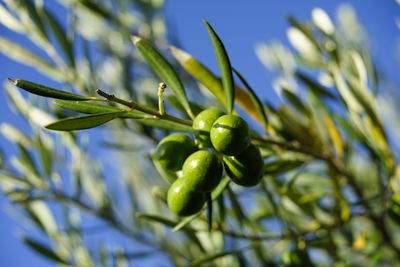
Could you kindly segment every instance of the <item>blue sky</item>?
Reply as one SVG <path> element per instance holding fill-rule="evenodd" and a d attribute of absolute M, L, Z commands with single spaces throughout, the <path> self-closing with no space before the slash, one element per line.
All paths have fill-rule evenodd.
<path fill-rule="evenodd" d="M 202 1 L 167 1 L 166 14 L 174 35 L 178 37 L 184 49 L 199 59 L 216 72 L 218 68 L 207 33 L 202 21 L 203 18 L 207 19 L 213 26 L 224 42 L 234 66 L 238 68 L 260 95 L 274 102 L 279 101 L 270 84 L 273 76 L 265 69 L 257 58 L 254 51 L 255 43 L 279 40 L 287 45 L 286 32 L 288 24 L 285 18 L 289 13 L 300 19 L 309 19 L 312 8 L 321 7 L 334 18 L 335 11 L 340 4 L 349 3 L 355 8 L 370 37 L 372 50 L 379 67 L 384 71 L 387 76 L 398 83 L 399 62 L 396 62 L 396 41 L 400 39 L 399 30 L 395 24 L 395 18 L 400 16 L 400 6 L 393 0 L 375 0 L 349 1 L 345 2 L 329 0 L 293 0 L 265 1 L 257 0 L 251 1 L 206 0 Z M 51 262 L 41 258 L 26 248 L 18 239 L 20 228 L 17 222 L 6 215 L 4 207 L 5 198 L 0 194 L 0 228 L 1 266 L 53 266 Z M 0 82 L 5 81 L 7 77 L 21 78 L 46 83 L 48 80 L 32 69 L 11 61 L 4 56 L 0 54 Z M 8 122 L 23 126 L 21 119 L 11 112 L 10 108 L 6 104 L 4 91 L 1 91 L 0 122 Z M 0 26 L 0 36 L 12 36 L 9 31 Z M 9 148 L 4 139 L 0 139 L 0 147 Z M 24 38 L 17 37 L 12 39 L 24 42 Z"/>

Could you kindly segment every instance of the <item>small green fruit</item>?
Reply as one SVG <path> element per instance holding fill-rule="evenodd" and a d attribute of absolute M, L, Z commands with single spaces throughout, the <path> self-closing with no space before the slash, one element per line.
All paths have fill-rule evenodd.
<path fill-rule="evenodd" d="M 167 200 L 168 205 L 171 211 L 180 216 L 188 216 L 196 213 L 201 210 L 205 202 L 205 195 L 201 193 L 197 193 L 190 190 L 186 184 L 184 178 L 178 178 L 171 186 L 168 191 Z"/>
<path fill-rule="evenodd" d="M 184 163 L 182 171 L 183 171 L 183 176 L 185 180 L 187 185 L 192 191 L 204 193 L 212 191 L 219 183 L 221 181 L 222 173 L 222 165 L 216 155 L 208 151 L 202 150 L 194 153 L 188 157 Z"/>
<path fill-rule="evenodd" d="M 206 147 L 210 147 L 212 145 L 210 139 L 210 131 L 214 122 L 220 117 L 224 115 L 224 112 L 216 108 L 211 108 L 203 111 L 199 113 L 196 117 L 193 122 L 193 126 L 192 126 L 195 131 L 195 136 L 197 141 L 202 145 Z"/>
<path fill-rule="evenodd" d="M 193 141 L 190 137 L 184 134 L 180 133 L 176 133 L 168 136 L 161 140 L 157 147 L 156 153 L 156 157 L 160 164 L 165 170 L 172 171 L 177 171 L 181 169 L 184 162 L 189 155 L 196 151 L 196 146 Z"/>
<path fill-rule="evenodd" d="M 234 182 L 239 185 L 248 187 L 257 185 L 261 180 L 263 176 L 263 167 L 264 163 L 260 152 L 258 148 L 251 144 L 242 153 L 236 156 L 224 156 L 224 164 L 225 170 L 228 175 L 232 180 Z"/>
<path fill-rule="evenodd" d="M 249 128 L 247 124 L 241 117 L 234 115 L 224 115 L 217 119 L 214 123 L 212 127 L 210 132 L 210 136 L 211 142 L 215 150 L 226 155 L 236 155 L 242 152 L 248 147 L 250 143 L 250 139 Z"/>

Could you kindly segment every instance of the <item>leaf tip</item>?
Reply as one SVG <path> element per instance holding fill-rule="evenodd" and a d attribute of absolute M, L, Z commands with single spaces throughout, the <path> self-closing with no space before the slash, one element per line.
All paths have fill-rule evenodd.
<path fill-rule="evenodd" d="M 177 61 L 182 64 L 184 63 L 191 58 L 191 55 L 184 51 L 174 46 L 169 46 L 168 48 Z"/>
<path fill-rule="evenodd" d="M 132 41 L 135 45 L 141 40 L 143 39 L 135 35 L 132 35 L 131 38 Z"/>
<path fill-rule="evenodd" d="M 14 85 L 16 85 L 18 80 L 19 79 L 16 79 L 8 78 L 8 81 Z"/>

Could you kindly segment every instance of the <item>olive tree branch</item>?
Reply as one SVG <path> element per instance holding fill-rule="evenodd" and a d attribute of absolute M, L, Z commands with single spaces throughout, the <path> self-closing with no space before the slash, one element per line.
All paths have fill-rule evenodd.
<path fill-rule="evenodd" d="M 184 119 L 173 116 L 166 113 L 165 112 L 162 114 L 158 111 L 141 106 L 138 104 L 132 101 L 122 100 L 124 99 L 119 98 L 112 94 L 109 94 L 97 88 L 96 92 L 101 96 L 105 97 L 108 101 L 118 103 L 128 107 L 134 110 L 137 110 L 154 116 L 154 119 L 160 119 L 167 120 L 181 124 L 188 126 L 192 126 L 192 122 L 189 120 Z"/>

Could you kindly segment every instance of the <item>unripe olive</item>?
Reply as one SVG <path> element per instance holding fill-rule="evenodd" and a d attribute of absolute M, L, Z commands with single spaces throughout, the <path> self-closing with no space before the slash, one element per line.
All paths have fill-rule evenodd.
<path fill-rule="evenodd" d="M 176 133 L 168 136 L 161 140 L 157 147 L 156 154 L 157 159 L 163 168 L 169 171 L 177 171 L 181 169 L 184 162 L 189 155 L 196 151 L 196 146 L 191 138 L 185 134 L 180 133 Z"/>
<path fill-rule="evenodd" d="M 215 150 L 226 155 L 236 155 L 240 153 L 247 148 L 250 143 L 250 139 L 249 128 L 247 124 L 241 117 L 234 115 L 225 115 L 218 118 L 214 123 L 212 127 L 210 132 L 210 136 L 211 142 Z"/>
<path fill-rule="evenodd" d="M 188 216 L 196 213 L 201 210 L 205 202 L 205 196 L 204 194 L 191 191 L 189 187 L 186 184 L 184 178 L 178 178 L 171 186 L 168 191 L 167 200 L 168 205 L 171 211 L 180 216 Z"/>
<path fill-rule="evenodd" d="M 218 158 L 214 153 L 205 150 L 201 150 L 192 154 L 188 157 L 184 163 L 182 171 L 183 171 L 183 176 L 187 185 L 192 191 L 204 193 L 212 191 L 219 183 L 221 180 L 223 167 Z"/>
<path fill-rule="evenodd" d="M 210 139 L 210 131 L 214 122 L 220 117 L 224 115 L 224 112 L 219 109 L 215 108 L 211 108 L 203 111 L 198 114 L 194 120 L 192 126 L 195 131 L 195 136 L 197 141 L 202 145 L 206 147 L 210 147 L 212 145 Z"/>
<path fill-rule="evenodd" d="M 224 156 L 224 164 L 225 170 L 228 175 L 232 180 L 234 182 L 239 185 L 248 187 L 257 185 L 261 180 L 263 176 L 263 167 L 264 163 L 260 152 L 258 148 L 251 144 L 243 152 L 238 155 L 234 156 Z"/>

